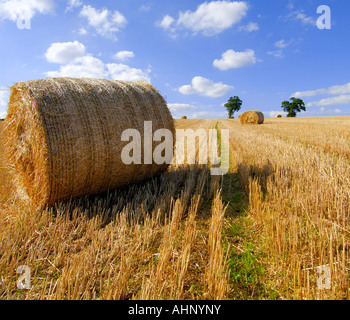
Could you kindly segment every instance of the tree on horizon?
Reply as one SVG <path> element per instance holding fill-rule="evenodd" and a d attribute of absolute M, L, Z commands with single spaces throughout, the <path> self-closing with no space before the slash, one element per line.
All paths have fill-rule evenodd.
<path fill-rule="evenodd" d="M 242 105 L 242 100 L 237 96 L 233 96 L 235 97 L 230 97 L 230 98 L 226 104 L 224 105 L 228 112 L 228 115 L 229 119 L 234 119 L 234 113 L 239 111 L 240 110 Z"/>

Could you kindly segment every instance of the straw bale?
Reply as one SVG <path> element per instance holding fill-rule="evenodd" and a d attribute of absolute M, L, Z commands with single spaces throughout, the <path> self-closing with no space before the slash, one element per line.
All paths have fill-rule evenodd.
<path fill-rule="evenodd" d="M 187 119 L 187 116 L 182 116 L 181 119 Z"/>
<path fill-rule="evenodd" d="M 144 121 L 152 121 L 153 132 L 159 129 L 169 129 L 175 137 L 175 131 L 173 119 L 163 98 L 154 87 L 144 81 L 126 81 L 79 78 L 51 78 L 17 83 L 12 87 L 8 107 L 8 113 L 5 124 L 6 153 L 13 170 L 16 184 L 21 197 L 29 200 L 29 204 L 39 209 L 52 205 L 58 201 L 80 196 L 100 193 L 132 183 L 136 183 L 164 172 L 169 164 L 154 164 L 124 164 L 121 158 L 121 151 L 128 142 L 121 142 L 121 133 L 127 129 L 136 129 L 141 133 L 143 147 L 144 139 Z M 142 159 L 144 159 L 144 151 L 142 146 Z M 153 143 L 154 150 L 158 143 Z"/>
<path fill-rule="evenodd" d="M 264 115 L 262 112 L 258 111 L 248 111 L 244 113 L 243 113 L 239 119 L 240 119 L 241 124 L 245 125 L 246 124 L 263 124 L 264 122 Z"/>
<path fill-rule="evenodd" d="M 282 115 L 276 115 L 275 118 L 282 118 Z"/>

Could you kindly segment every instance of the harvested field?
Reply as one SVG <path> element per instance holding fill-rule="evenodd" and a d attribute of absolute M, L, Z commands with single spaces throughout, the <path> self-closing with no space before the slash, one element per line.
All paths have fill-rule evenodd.
<path fill-rule="evenodd" d="M 239 120 L 175 120 L 176 129 L 230 129 L 230 172 L 218 180 L 211 177 L 206 166 L 171 165 L 164 174 L 144 182 L 96 196 L 85 197 L 65 202 L 38 213 L 32 212 L 18 200 L 3 155 L 4 146 L 0 143 L 0 280 L 0 299 L 250 299 L 259 300 L 350 299 L 349 261 L 350 249 L 350 117 L 335 117 L 329 118 L 265 119 L 263 126 L 242 126 Z M 21 265 L 29 266 L 31 275 L 31 286 L 29 290 L 19 289 L 16 284 L 19 276 L 15 270 Z"/>

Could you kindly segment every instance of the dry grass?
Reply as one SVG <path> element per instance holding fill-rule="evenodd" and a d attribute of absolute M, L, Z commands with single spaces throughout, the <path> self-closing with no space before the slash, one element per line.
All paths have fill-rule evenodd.
<path fill-rule="evenodd" d="M 230 172 L 220 180 L 210 178 L 207 167 L 173 166 L 163 175 L 140 184 L 94 197 L 86 197 L 60 204 L 53 209 L 35 213 L 20 205 L 14 193 L 4 163 L 0 172 L 0 299 L 324 299 L 350 299 L 349 263 L 350 247 L 350 180 L 350 118 L 265 119 L 265 126 L 241 126 L 238 120 L 176 120 L 177 128 L 213 128 L 218 123 L 219 128 L 230 128 Z M 18 265 L 26 265 L 31 268 L 32 286 L 30 290 L 21 290 L 16 287 Z M 319 289 L 316 282 L 322 274 L 317 273 L 318 266 L 329 266 L 331 289 Z"/>
<path fill-rule="evenodd" d="M 300 119 L 268 120 L 265 126 L 245 128 L 231 125 L 231 143 L 234 161 L 242 184 L 249 195 L 249 209 L 248 218 L 257 234 L 255 241 L 256 249 L 267 263 L 261 281 L 273 288 L 280 298 L 293 299 L 348 299 L 350 295 L 349 291 L 350 207 L 349 203 L 350 197 L 349 171 L 350 165 L 347 149 L 350 130 L 350 119 L 330 118 L 326 119 Z M 316 282 L 322 274 L 317 274 L 317 268 L 324 265 L 329 266 L 331 274 L 331 290 L 319 289 Z M 341 148 L 337 149 L 330 147 L 341 144 L 338 140 L 339 136 L 343 137 Z M 229 123 L 223 122 L 222 127 L 228 127 Z"/>

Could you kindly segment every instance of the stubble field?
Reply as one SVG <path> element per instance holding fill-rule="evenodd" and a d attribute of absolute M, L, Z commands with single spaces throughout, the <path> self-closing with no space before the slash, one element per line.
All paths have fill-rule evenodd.
<path fill-rule="evenodd" d="M 4 145 L 0 142 L 0 299 L 260 299 L 350 299 L 350 226 L 350 117 L 326 118 L 266 119 L 262 126 L 243 126 L 236 120 L 176 120 L 176 128 L 230 129 L 230 172 L 218 180 L 211 177 L 206 166 L 172 166 L 160 177 L 102 195 L 72 200 L 42 212 L 31 212 L 17 197 L 3 154 Z M 21 264 L 30 268 L 30 289 L 18 289 L 17 282 L 20 276 L 16 271 Z"/>

